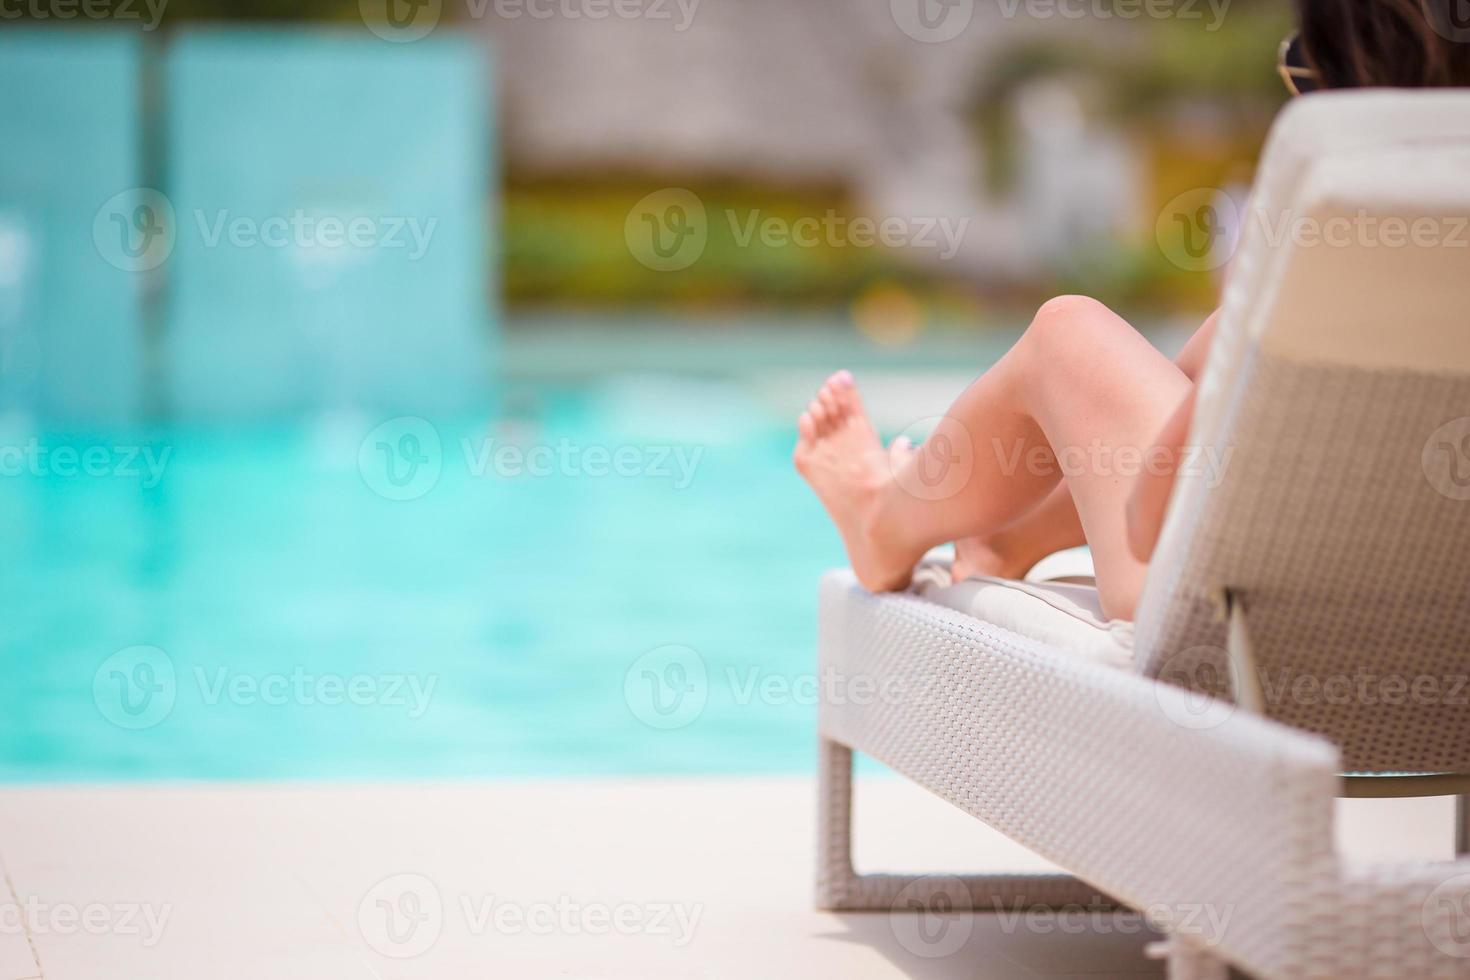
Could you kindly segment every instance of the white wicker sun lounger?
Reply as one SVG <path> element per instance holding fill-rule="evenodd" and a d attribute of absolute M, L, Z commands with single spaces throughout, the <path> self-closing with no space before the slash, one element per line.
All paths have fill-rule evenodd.
<path fill-rule="evenodd" d="M 930 600 L 948 590 L 874 597 L 845 572 L 828 573 L 821 586 L 819 655 L 824 676 L 878 679 L 886 697 L 824 697 L 821 709 L 818 905 L 833 910 L 897 910 L 941 891 L 977 910 L 1091 901 L 1100 893 L 1149 914 L 1165 935 L 1170 977 L 1224 977 L 1227 964 L 1261 977 L 1470 977 L 1470 862 L 1365 864 L 1337 854 L 1333 841 L 1334 797 L 1470 793 L 1470 332 L 1470 94 L 1380 91 L 1299 98 L 1280 117 L 1267 144 L 1201 390 L 1190 444 L 1231 452 L 1222 480 L 1187 474 L 1177 484 L 1132 636 L 1131 670 L 1057 642 L 1056 609 L 1038 602 L 1035 631 L 1009 617 L 1009 628 Z M 1077 876 L 859 876 L 850 858 L 852 752 L 870 755 Z M 1462 796 L 1458 854 L 1470 850 Z"/>

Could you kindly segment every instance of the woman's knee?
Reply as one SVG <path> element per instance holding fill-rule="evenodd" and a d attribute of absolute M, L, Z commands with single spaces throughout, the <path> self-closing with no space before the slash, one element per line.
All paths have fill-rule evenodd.
<path fill-rule="evenodd" d="M 1054 366 L 1072 361 L 1083 364 L 1096 357 L 1100 349 L 1112 344 L 1119 331 L 1133 331 L 1121 317 L 1093 298 L 1082 295 L 1060 295 L 1042 303 L 1020 343 L 1036 363 Z"/>
<path fill-rule="evenodd" d="M 1067 350 L 1073 349 L 1080 340 L 1097 340 L 1100 332 L 1119 327 L 1127 328 L 1127 324 L 1103 303 L 1084 295 L 1061 295 L 1048 300 L 1040 306 L 1027 331 L 1027 339 L 1035 344 Z"/>

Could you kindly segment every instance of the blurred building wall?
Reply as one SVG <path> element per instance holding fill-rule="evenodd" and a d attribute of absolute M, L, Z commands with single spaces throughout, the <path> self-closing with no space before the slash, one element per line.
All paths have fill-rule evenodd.
<path fill-rule="evenodd" d="M 0 270 L 0 407 L 54 422 L 125 422 L 166 412 L 190 419 L 362 409 L 431 412 L 476 406 L 487 389 L 494 282 L 489 232 L 495 220 L 490 76 L 483 44 L 450 31 L 413 45 L 392 45 L 362 30 L 184 28 L 167 37 L 96 26 L 91 29 L 7 28 L 0 41 Z"/>
<path fill-rule="evenodd" d="M 0 171 L 0 410 L 43 414 L 73 423 L 136 418 L 143 406 L 145 336 L 142 327 L 143 281 L 121 263 L 107 262 L 95 241 L 123 243 L 137 219 L 150 220 L 141 202 L 124 197 L 113 202 L 120 224 L 97 216 L 104 202 L 141 184 L 140 46 L 136 33 L 93 31 L 68 33 L 7 27 L 0 35 Z"/>
<path fill-rule="evenodd" d="M 488 370 L 488 196 L 491 185 L 490 92 L 479 45 L 449 33 L 406 46 L 331 32 L 193 30 L 173 41 L 166 66 L 168 188 L 178 219 L 178 239 L 170 263 L 165 368 L 174 407 L 188 417 L 360 408 L 424 411 L 465 407 L 483 390 Z M 363 244 L 331 244 L 354 225 Z M 232 242 L 234 222 L 243 222 L 244 244 Z"/>

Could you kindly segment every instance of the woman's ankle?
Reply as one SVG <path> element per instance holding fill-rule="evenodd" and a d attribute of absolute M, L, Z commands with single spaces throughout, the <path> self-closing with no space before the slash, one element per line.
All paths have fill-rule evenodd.
<path fill-rule="evenodd" d="M 926 543 L 916 533 L 916 518 L 903 489 L 895 483 L 883 488 L 875 505 L 864 522 L 863 534 L 882 553 L 894 557 L 897 561 L 916 565 L 930 548 L 944 542 Z"/>

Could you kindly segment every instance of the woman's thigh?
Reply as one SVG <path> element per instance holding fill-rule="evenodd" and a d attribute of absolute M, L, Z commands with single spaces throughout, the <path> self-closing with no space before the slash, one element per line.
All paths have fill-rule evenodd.
<path fill-rule="evenodd" d="M 1128 499 L 1138 475 L 1148 463 L 1155 438 L 1193 385 L 1186 376 L 1128 323 L 1101 303 L 1082 297 L 1060 297 L 1042 307 L 1018 350 L 1028 410 L 1047 438 L 1052 456 L 1038 465 L 1055 465 L 1069 488 L 1094 558 L 1102 606 L 1111 617 L 1132 618 L 1147 567 L 1132 556 L 1128 543 L 1126 517 Z"/>

